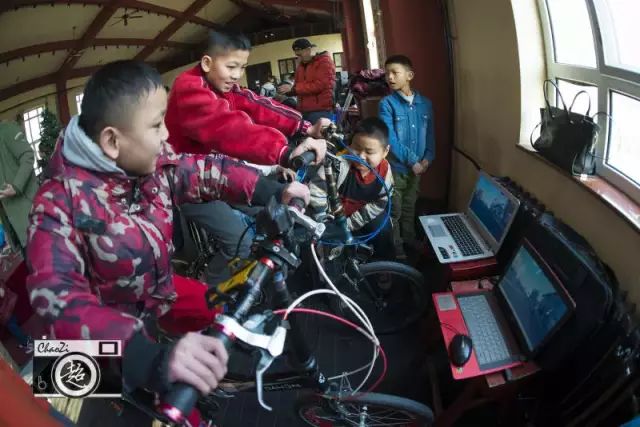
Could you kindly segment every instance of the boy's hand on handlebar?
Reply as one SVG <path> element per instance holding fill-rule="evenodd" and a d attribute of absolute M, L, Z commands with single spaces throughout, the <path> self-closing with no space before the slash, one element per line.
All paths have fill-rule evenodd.
<path fill-rule="evenodd" d="M 292 199 L 297 198 L 304 200 L 305 206 L 309 204 L 310 198 L 310 192 L 308 187 L 298 182 L 293 182 L 285 187 L 282 194 L 281 201 L 284 205 L 289 205 Z"/>
<path fill-rule="evenodd" d="M 226 375 L 227 369 L 228 354 L 222 342 L 216 338 L 196 333 L 189 333 L 179 340 L 169 355 L 168 372 L 168 378 L 170 382 L 181 382 L 191 385 L 196 388 L 203 394 L 207 394 L 217 387 L 219 382 Z"/>
<path fill-rule="evenodd" d="M 322 130 L 332 124 L 331 120 L 324 118 L 319 118 L 313 125 L 308 128 L 307 133 L 310 136 L 317 139 L 322 139 L 323 137 Z"/>
<path fill-rule="evenodd" d="M 278 165 L 276 171 L 277 177 L 283 181 L 284 182 L 288 182 L 290 183 L 296 181 L 296 172 L 291 169 L 283 167 Z"/>
<path fill-rule="evenodd" d="M 306 138 L 303 142 L 296 147 L 291 153 L 289 160 L 290 160 L 298 156 L 307 151 L 314 151 L 316 156 L 316 161 L 312 164 L 321 164 L 324 160 L 325 155 L 327 150 L 327 144 L 324 139 L 320 139 Z"/>

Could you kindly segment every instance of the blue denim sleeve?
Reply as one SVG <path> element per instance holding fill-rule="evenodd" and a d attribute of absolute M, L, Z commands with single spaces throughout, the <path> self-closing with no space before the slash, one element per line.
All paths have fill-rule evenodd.
<path fill-rule="evenodd" d="M 398 161 L 410 167 L 419 161 L 418 157 L 407 147 L 398 141 L 395 129 L 393 108 L 387 96 L 380 102 L 379 109 L 379 116 L 384 121 L 388 128 L 389 132 L 389 143 L 393 154 Z"/>
<path fill-rule="evenodd" d="M 428 103 L 426 111 L 427 121 L 427 131 L 425 151 L 423 158 L 431 162 L 435 157 L 435 132 L 434 130 L 435 124 L 432 104 Z"/>

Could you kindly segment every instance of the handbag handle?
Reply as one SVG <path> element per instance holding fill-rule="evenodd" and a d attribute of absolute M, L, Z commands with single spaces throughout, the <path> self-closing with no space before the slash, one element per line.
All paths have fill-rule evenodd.
<path fill-rule="evenodd" d="M 548 96 L 547 84 L 550 84 L 555 87 L 558 96 L 564 108 L 565 113 L 569 116 L 569 111 L 570 111 L 567 107 L 559 88 L 556 83 L 552 80 L 548 79 L 544 81 L 543 88 L 544 96 L 547 109 L 551 115 L 551 106 L 549 101 Z"/>
<path fill-rule="evenodd" d="M 591 103 L 591 99 L 589 95 L 585 90 L 581 90 L 574 96 L 573 100 L 570 105 L 569 110 L 569 112 L 572 112 L 573 107 L 577 99 L 580 95 L 585 94 L 587 95 L 588 103 L 588 108 L 585 114 L 585 116 L 590 116 Z"/>

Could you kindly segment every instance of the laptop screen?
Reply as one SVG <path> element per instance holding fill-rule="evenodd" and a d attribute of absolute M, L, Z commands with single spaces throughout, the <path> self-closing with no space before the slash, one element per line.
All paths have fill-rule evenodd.
<path fill-rule="evenodd" d="M 498 286 L 502 295 L 510 307 L 529 351 L 534 352 L 545 339 L 566 317 L 571 309 L 567 301 L 568 296 L 555 277 L 544 268 L 531 247 L 523 243 L 519 248 L 504 274 Z"/>
<path fill-rule="evenodd" d="M 472 196 L 469 208 L 479 222 L 498 243 L 501 243 L 516 212 L 518 207 L 517 201 L 514 201 L 505 194 L 505 190 L 488 176 L 480 173 L 474 192 Z"/>

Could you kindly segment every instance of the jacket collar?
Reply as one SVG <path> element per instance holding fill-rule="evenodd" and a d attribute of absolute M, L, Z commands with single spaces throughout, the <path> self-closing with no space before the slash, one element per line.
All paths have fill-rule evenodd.
<path fill-rule="evenodd" d="M 418 91 L 414 89 L 413 91 L 414 97 L 413 104 L 424 104 L 423 98 L 422 97 Z M 404 104 L 408 104 L 408 101 L 401 96 L 398 92 L 399 91 L 393 91 L 393 96 L 399 101 L 403 102 Z"/>
<path fill-rule="evenodd" d="M 178 157 L 166 142 L 157 163 L 156 170 L 153 174 L 138 177 L 128 176 L 122 173 L 114 172 L 97 172 L 74 164 L 65 158 L 63 154 L 64 138 L 60 137 L 46 170 L 46 177 L 59 181 L 74 179 L 94 188 L 102 187 L 107 183 L 110 194 L 119 197 L 130 189 L 135 184 L 142 185 L 163 167 L 178 164 Z"/>

